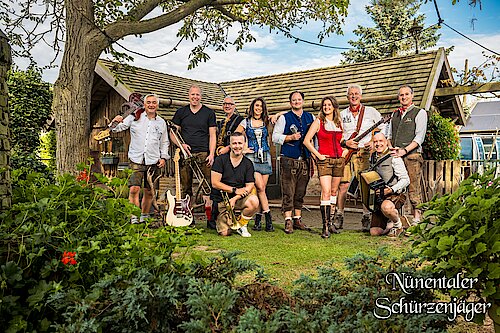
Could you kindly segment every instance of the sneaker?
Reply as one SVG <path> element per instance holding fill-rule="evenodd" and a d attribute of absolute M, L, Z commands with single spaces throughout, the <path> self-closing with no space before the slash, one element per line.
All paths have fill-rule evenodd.
<path fill-rule="evenodd" d="M 139 223 L 139 218 L 137 216 L 133 215 L 132 215 L 130 219 L 130 223 L 133 224 L 139 224 L 140 222 Z"/>
<path fill-rule="evenodd" d="M 246 226 L 243 226 L 238 229 L 237 230 L 238 234 L 242 236 L 243 237 L 251 237 L 251 235 L 248 231 Z"/>
<path fill-rule="evenodd" d="M 293 231 L 293 224 L 291 219 L 285 219 L 285 227 L 284 232 L 288 234 L 289 234 L 293 233 L 294 229 Z"/>
<path fill-rule="evenodd" d="M 370 230 L 371 218 L 369 214 L 365 214 L 367 215 L 363 215 L 361 222 L 362 226 L 362 231 L 365 232 L 369 232 Z"/>
<path fill-rule="evenodd" d="M 334 224 L 335 228 L 338 229 L 343 229 L 344 217 L 344 215 L 342 214 L 337 214 L 336 217 Z"/>
<path fill-rule="evenodd" d="M 404 231 L 404 229 L 402 228 L 392 228 L 387 235 L 388 237 L 393 238 L 398 238 Z"/>
<path fill-rule="evenodd" d="M 146 219 L 150 218 L 150 215 L 148 214 L 141 214 L 139 219 L 139 223 L 143 223 L 146 222 Z"/>

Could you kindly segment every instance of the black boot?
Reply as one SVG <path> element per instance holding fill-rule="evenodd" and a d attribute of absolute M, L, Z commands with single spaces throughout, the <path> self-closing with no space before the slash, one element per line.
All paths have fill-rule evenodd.
<path fill-rule="evenodd" d="M 259 231 L 263 230 L 262 229 L 261 222 L 262 214 L 258 213 L 254 215 L 254 227 L 253 225 L 252 230 Z"/>
<path fill-rule="evenodd" d="M 265 231 L 268 232 L 273 232 L 274 230 L 273 224 L 272 223 L 272 219 L 270 211 L 264 213 L 266 225 L 265 226 Z"/>
<path fill-rule="evenodd" d="M 334 220 L 333 218 L 332 220 L 332 215 L 329 214 L 328 217 L 329 215 L 328 225 L 328 229 L 330 234 L 336 234 L 340 233 L 337 229 L 333 222 Z M 330 210 L 331 212 L 331 206 L 328 206 L 328 207 Z M 335 217 L 335 212 L 334 215 Z"/>
<path fill-rule="evenodd" d="M 330 234 L 329 233 L 328 226 L 328 222 L 330 218 L 330 215 L 331 209 L 330 205 L 321 205 L 320 208 L 321 213 L 322 217 L 322 233 L 321 237 L 324 238 L 329 238 Z"/>

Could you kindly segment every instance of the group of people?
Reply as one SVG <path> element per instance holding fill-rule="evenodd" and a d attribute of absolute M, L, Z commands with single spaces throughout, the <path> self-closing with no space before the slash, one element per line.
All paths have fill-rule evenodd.
<path fill-rule="evenodd" d="M 226 236 L 235 231 L 244 237 L 251 237 L 247 224 L 254 219 L 253 231 L 274 231 L 266 190 L 268 180 L 273 171 L 271 163 L 271 143 L 280 144 L 279 165 L 285 233 L 290 234 L 297 230 L 309 230 L 302 220 L 304 197 L 315 164 L 317 168 L 321 187 L 320 207 L 322 219 L 322 237 L 326 238 L 343 228 L 345 202 L 350 182 L 360 178 L 360 174 L 370 168 L 376 171 L 385 182 L 376 194 L 380 199 L 373 213 L 363 204 L 362 230 L 377 235 L 399 236 L 403 230 L 398 210 L 406 199 L 407 191 L 413 210 L 413 223 L 420 222 L 420 182 L 423 160 L 421 154 L 427 126 L 427 113 L 413 104 L 413 89 L 408 85 L 400 86 L 398 93 L 400 108 L 384 119 L 375 108 L 361 104 L 362 88 L 356 84 L 347 86 L 348 107 L 341 112 L 336 97 L 327 96 L 322 99 L 317 117 L 303 110 L 305 94 L 300 91 L 290 92 L 289 99 L 291 110 L 270 116 L 264 99 L 260 97 L 252 101 L 244 118 L 236 112 L 236 103 L 232 97 L 225 96 L 222 105 L 226 117 L 217 123 L 215 112 L 201 103 L 203 91 L 194 84 L 189 90 L 189 104 L 177 110 L 172 121 L 183 142 L 170 132 L 170 140 L 166 123 L 157 113 L 160 98 L 153 94 L 144 96 L 144 113 L 125 117 L 118 116 L 113 120 L 121 123 L 112 131 L 120 131 L 130 128 L 131 142 L 128 153 L 131 167 L 134 171 L 129 181 L 129 200 L 143 209 L 140 217 L 132 216 L 131 223 L 140 223 L 149 217 L 153 192 L 145 178 L 146 169 L 160 169 L 169 157 L 168 152 L 170 141 L 182 147 L 191 157 L 181 163 L 181 180 L 182 196 L 192 195 L 193 173 L 189 163 L 196 163 L 213 190 L 203 196 L 207 217 L 208 227 L 216 229 L 219 234 Z M 139 205 L 139 191 L 144 181 L 143 205 Z M 240 211 L 239 217 L 236 222 L 231 210 Z"/>

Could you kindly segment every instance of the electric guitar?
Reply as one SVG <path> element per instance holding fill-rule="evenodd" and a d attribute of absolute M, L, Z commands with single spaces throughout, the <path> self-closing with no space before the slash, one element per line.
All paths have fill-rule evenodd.
<path fill-rule="evenodd" d="M 184 199 L 181 199 L 181 194 L 180 175 L 179 170 L 180 150 L 181 149 L 177 148 L 173 159 L 175 168 L 175 176 L 176 194 L 174 197 L 169 189 L 167 192 L 167 199 L 169 208 L 168 209 L 166 219 L 166 223 L 171 226 L 177 227 L 184 226 L 189 226 L 193 221 L 193 216 L 191 211 L 189 207 L 190 198 L 188 194 Z"/>
<path fill-rule="evenodd" d="M 353 139 L 356 142 L 358 142 L 363 138 L 370 133 L 377 127 L 382 123 L 386 123 L 390 121 L 392 117 L 392 113 L 386 115 L 376 123 L 368 129 Z M 344 149 L 343 156 L 345 160 L 346 165 L 350 160 L 353 154 L 357 152 L 358 150 L 359 149 L 350 148 L 346 148 L 348 149 Z M 354 133 L 355 136 L 358 133 Z"/>
<path fill-rule="evenodd" d="M 132 93 L 129 97 L 129 101 L 121 105 L 122 110 L 121 114 L 124 120 L 129 114 L 134 114 L 135 120 L 138 120 L 141 112 L 137 111 L 144 111 L 144 104 L 142 95 L 138 93 Z M 110 135 L 111 129 L 115 128 L 119 124 L 117 121 L 113 121 L 107 129 L 103 130 L 96 134 L 93 138 L 98 141 L 104 141 L 111 136 Z"/>

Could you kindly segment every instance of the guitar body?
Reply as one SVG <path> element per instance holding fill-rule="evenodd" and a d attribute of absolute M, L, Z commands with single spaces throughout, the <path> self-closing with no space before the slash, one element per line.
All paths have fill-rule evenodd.
<path fill-rule="evenodd" d="M 176 196 L 172 195 L 170 189 L 167 192 L 167 201 L 169 206 L 168 209 L 166 219 L 167 224 L 174 227 L 189 226 L 193 221 L 193 216 L 189 207 L 190 198 L 188 194 L 184 199 L 177 200 Z"/>
<path fill-rule="evenodd" d="M 346 148 L 343 151 L 342 156 L 345 160 L 345 162 L 346 166 L 349 162 L 353 154 L 357 152 L 357 150 L 356 149 Z M 359 132 L 355 131 L 356 132 L 352 133 L 348 140 L 355 139 Z"/>

